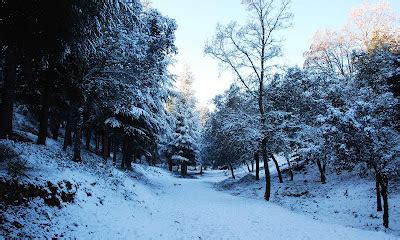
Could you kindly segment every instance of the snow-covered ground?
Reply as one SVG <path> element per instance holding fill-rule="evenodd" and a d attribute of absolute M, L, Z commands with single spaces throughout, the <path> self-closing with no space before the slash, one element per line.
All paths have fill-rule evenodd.
<path fill-rule="evenodd" d="M 327 184 L 321 184 L 316 164 L 311 162 L 305 165 L 303 169 L 294 173 L 294 181 L 290 181 L 290 177 L 287 173 L 283 173 L 283 183 L 279 183 L 275 167 L 271 161 L 269 165 L 271 173 L 271 189 L 272 193 L 271 198 L 272 202 L 298 213 L 320 221 L 342 225 L 359 229 L 378 231 L 382 231 L 400 237 L 400 187 L 397 180 L 390 181 L 389 192 L 390 222 L 390 229 L 385 229 L 382 225 L 382 216 L 383 212 L 376 212 L 376 206 L 375 183 L 372 175 L 361 178 L 353 173 L 344 172 L 339 175 L 330 171 L 327 176 Z M 239 196 L 262 200 L 265 187 L 264 171 L 259 172 L 261 177 L 260 181 L 255 181 L 254 175 L 249 173 L 244 167 L 236 171 L 236 180 L 229 178 L 215 184 L 216 188 L 221 191 L 228 192 L 235 196 Z M 228 178 L 230 175 L 227 170 L 225 174 Z M 279 163 L 284 164 L 281 157 Z"/>
<path fill-rule="evenodd" d="M 368 231 L 342 226 L 348 223 L 333 224 L 313 219 L 261 199 L 237 196 L 214 189 L 214 184 L 227 178 L 224 171 L 206 171 L 203 177 L 189 179 L 176 177 L 163 169 L 135 164 L 133 171 L 122 171 L 103 163 L 101 158 L 88 152 L 84 152 L 85 164 L 77 164 L 70 161 L 71 154 L 60 151 L 60 143 L 49 140 L 48 146 L 39 146 L 29 143 L 12 143 L 23 158 L 27 160 L 30 168 L 24 176 L 19 176 L 19 182 L 45 186 L 49 180 L 53 185 L 65 181 L 72 183 L 76 195 L 73 203 L 61 203 L 60 208 L 47 206 L 41 198 L 36 198 L 26 203 L 14 206 L 0 203 L 2 213 L 0 237 L 53 237 L 87 239 L 396 239 L 395 235 L 391 235 L 383 232 Z M 10 178 L 2 163 L 0 173 L 0 180 L 4 181 Z"/>

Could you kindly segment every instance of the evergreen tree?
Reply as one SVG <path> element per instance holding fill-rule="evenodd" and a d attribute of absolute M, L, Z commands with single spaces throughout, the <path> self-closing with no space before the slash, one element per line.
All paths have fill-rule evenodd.
<path fill-rule="evenodd" d="M 168 161 L 171 165 L 174 163 L 181 165 L 181 171 L 182 175 L 187 175 L 187 165 L 196 165 L 198 162 L 199 154 L 200 122 L 199 116 L 196 107 L 196 101 L 193 90 L 192 91 L 193 76 L 188 66 L 185 66 L 184 70 L 179 78 L 178 87 L 179 92 L 176 93 L 171 103 L 171 110 L 170 114 L 173 116 L 175 125 L 173 133 L 167 147 L 164 152 L 166 153 Z"/>

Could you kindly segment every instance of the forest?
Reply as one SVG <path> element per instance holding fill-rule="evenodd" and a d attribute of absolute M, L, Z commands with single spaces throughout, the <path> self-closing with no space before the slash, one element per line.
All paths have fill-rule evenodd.
<path fill-rule="evenodd" d="M 242 0 L 241 5 L 248 15 L 246 21 L 217 24 L 214 33 L 204 45 L 204 55 L 218 63 L 221 72 L 229 73 L 233 81 L 226 90 L 213 98 L 208 107 L 200 107 L 196 98 L 195 77 L 190 63 L 183 66 L 178 74 L 171 71 L 179 51 L 176 32 L 180 23 L 156 9 L 151 1 L 127 0 L 2 0 L 0 4 L 0 223 L 0 238 L 56 238 L 187 239 L 294 239 L 300 231 L 308 239 L 397 239 L 400 235 L 400 137 L 399 133 L 400 55 L 400 14 L 386 1 L 365 2 L 351 10 L 347 21 L 341 28 L 316 30 L 304 55 L 304 66 L 289 66 L 280 61 L 285 45 L 284 32 L 295 24 L 291 0 Z M 339 198 L 325 192 L 341 188 L 346 182 L 345 198 L 360 187 L 365 201 L 354 195 L 351 212 L 337 222 L 344 222 L 351 213 L 362 225 L 341 223 L 338 227 L 297 210 L 296 214 L 309 216 L 304 222 L 296 216 L 274 207 L 295 208 L 297 204 L 329 198 L 337 206 L 346 205 Z M 287 230 L 274 227 L 274 221 L 289 222 Z M 251 212 L 257 212 L 257 224 L 250 221 Z M 107 230 L 93 223 L 106 220 Z M 234 211 L 244 223 L 236 226 Z M 314 227 L 308 232 L 302 230 L 302 224 Z M 232 215 L 221 213 L 227 205 Z M 265 237 L 268 225 L 274 230 Z M 330 207 L 316 205 L 324 211 Z M 155 231 L 152 222 L 161 228 Z"/>

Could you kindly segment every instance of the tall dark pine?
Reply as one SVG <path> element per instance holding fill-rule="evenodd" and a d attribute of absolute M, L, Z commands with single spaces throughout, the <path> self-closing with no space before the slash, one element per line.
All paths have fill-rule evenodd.
<path fill-rule="evenodd" d="M 261 178 L 259 178 L 260 164 L 259 153 L 258 151 L 254 154 L 254 158 L 256 165 L 256 175 L 255 177 L 257 181 Z"/>
<path fill-rule="evenodd" d="M 41 108 L 39 116 L 39 130 L 37 143 L 41 145 L 45 145 L 47 136 L 49 115 L 50 95 L 50 81 L 51 75 L 49 70 L 48 72 L 42 81 L 43 83 L 43 92 L 41 98 Z"/>
<path fill-rule="evenodd" d="M 0 6 L 0 14 L 1 18 L 0 23 L 0 51 L 4 51 L 2 54 L 4 58 L 3 76 L 4 82 L 1 92 L 0 115 L 0 138 L 8 138 L 12 137 L 13 115 L 13 110 L 15 98 L 15 92 L 17 77 L 17 66 L 19 63 L 22 47 L 23 39 L 29 38 L 28 35 L 30 29 L 27 23 L 30 22 L 25 17 L 29 8 L 29 3 L 26 4 L 22 1 L 13 1 L 9 0 L 7 1 L 1 1 Z"/>
<path fill-rule="evenodd" d="M 77 162 L 81 162 L 82 161 L 81 154 L 82 136 L 83 115 L 83 108 L 81 107 L 79 107 L 77 113 L 77 123 L 75 128 L 74 147 L 74 155 L 73 160 Z"/>
<path fill-rule="evenodd" d="M 2 90 L 1 101 L 2 99 L 0 110 L 0 138 L 10 138 L 12 135 L 13 115 L 13 111 L 15 96 L 16 75 L 17 59 L 17 53 L 16 47 L 10 45 L 6 51 L 6 55 L 4 73 L 4 85 Z"/>

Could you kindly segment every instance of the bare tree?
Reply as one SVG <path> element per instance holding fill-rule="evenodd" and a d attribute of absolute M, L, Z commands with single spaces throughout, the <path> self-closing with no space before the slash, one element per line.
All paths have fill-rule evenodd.
<path fill-rule="evenodd" d="M 151 9 L 151 8 L 153 4 L 151 0 L 141 0 L 141 2 L 143 6 L 144 9 L 147 10 Z"/>
<path fill-rule="evenodd" d="M 370 3 L 367 1 L 353 9 L 350 13 L 346 24 L 339 30 L 319 30 L 314 33 L 309 50 L 303 54 L 306 58 L 305 67 L 312 67 L 322 72 L 329 74 L 339 74 L 345 77 L 353 75 L 354 71 L 353 51 L 360 50 L 371 52 L 378 48 L 388 47 L 394 52 L 400 50 L 400 24 L 400 16 L 395 12 L 393 8 L 388 2 L 382 0 L 375 3 Z"/>
<path fill-rule="evenodd" d="M 183 69 L 178 78 L 178 90 L 182 93 L 184 97 L 190 104 L 195 105 L 196 103 L 195 93 L 193 89 L 194 77 L 189 64 L 185 63 L 183 67 Z"/>
<path fill-rule="evenodd" d="M 264 105 L 265 95 L 265 86 L 273 71 L 276 66 L 272 60 L 281 55 L 281 45 L 282 39 L 277 35 L 279 31 L 288 28 L 291 24 L 292 15 L 289 10 L 290 0 L 243 0 L 242 3 L 246 8 L 249 13 L 249 19 L 248 23 L 244 25 L 240 25 L 236 22 L 232 22 L 226 26 L 218 25 L 216 34 L 213 40 L 205 45 L 205 53 L 210 55 L 220 61 L 222 67 L 233 72 L 237 79 L 246 89 L 250 91 L 258 102 L 260 117 L 260 125 L 263 137 L 260 140 L 260 149 L 264 161 L 265 167 L 266 183 L 265 198 L 268 202 L 270 198 L 270 175 L 268 165 L 268 154 L 266 146 L 267 128 L 266 110 Z"/>
<path fill-rule="evenodd" d="M 317 30 L 314 34 L 311 45 L 309 50 L 304 53 L 304 58 L 306 56 L 305 67 L 314 67 L 320 71 L 324 73 L 331 74 L 339 74 L 345 77 L 353 74 L 354 69 L 352 58 L 352 52 L 354 49 L 354 47 L 350 37 L 346 33 L 342 31 L 323 30 Z"/>
<path fill-rule="evenodd" d="M 400 16 L 386 0 L 380 0 L 376 2 L 365 1 L 362 4 L 351 10 L 344 31 L 351 36 L 354 43 L 365 50 L 371 50 L 373 47 L 374 38 L 376 38 L 379 34 L 381 43 L 387 42 L 387 43 L 398 38 L 399 36 Z"/>

